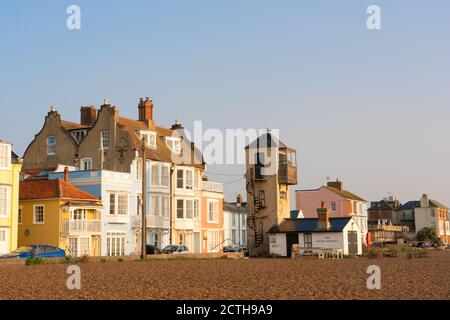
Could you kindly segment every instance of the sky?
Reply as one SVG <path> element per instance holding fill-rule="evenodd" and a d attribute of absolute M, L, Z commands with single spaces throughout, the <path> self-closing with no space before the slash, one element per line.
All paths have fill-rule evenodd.
<path fill-rule="evenodd" d="M 343 180 L 345 188 L 370 201 L 393 195 L 403 201 L 418 200 L 423 192 L 450 207 L 450 148 L 449 144 L 450 56 L 450 1 L 421 1 L 406 0 L 388 1 L 298 1 L 239 0 L 193 1 L 83 1 L 18 1 L 3 3 L 0 13 L 0 139 L 12 142 L 17 153 L 22 154 L 42 125 L 51 105 L 55 105 L 65 120 L 79 121 L 79 108 L 83 105 L 101 105 L 104 97 L 118 107 L 121 115 L 136 119 L 138 98 L 151 96 L 155 104 L 154 115 L 157 123 L 169 126 L 178 118 L 188 130 L 196 120 L 202 120 L 204 129 L 269 128 L 279 129 L 281 140 L 298 151 L 299 185 L 292 190 L 317 188 L 326 183 L 326 178 Z M 244 192 L 243 166 L 233 165 L 222 166 L 212 165 L 208 169 L 210 179 L 226 183 L 226 200 L 233 200 L 236 192 Z M 81 30 L 68 30 L 66 8 L 73 3 L 81 8 Z M 369 30 L 366 25 L 368 5 L 377 4 L 381 10 L 381 30 Z"/>

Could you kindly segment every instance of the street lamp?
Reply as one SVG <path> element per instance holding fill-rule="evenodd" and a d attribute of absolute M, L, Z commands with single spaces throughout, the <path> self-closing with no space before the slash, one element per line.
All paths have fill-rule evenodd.
<path fill-rule="evenodd" d="M 237 192 L 236 202 L 238 213 L 238 252 L 242 251 L 241 250 L 241 225 L 240 227 L 241 221 L 240 214 L 240 210 L 242 203 L 242 195 L 238 193 Z"/>

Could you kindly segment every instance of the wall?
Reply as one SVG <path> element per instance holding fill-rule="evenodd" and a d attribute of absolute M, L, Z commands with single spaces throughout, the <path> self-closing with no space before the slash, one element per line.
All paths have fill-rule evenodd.
<path fill-rule="evenodd" d="M 270 248 L 270 252 L 284 257 L 287 255 L 286 240 L 286 234 L 282 233 L 277 233 L 279 234 L 270 234 L 269 237 Z"/>

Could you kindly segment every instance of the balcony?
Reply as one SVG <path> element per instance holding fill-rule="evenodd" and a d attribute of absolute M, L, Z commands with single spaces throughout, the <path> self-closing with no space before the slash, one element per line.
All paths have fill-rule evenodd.
<path fill-rule="evenodd" d="M 168 217 L 150 215 L 146 215 L 146 228 L 151 228 L 170 229 L 170 218 Z M 133 216 L 133 227 L 136 228 L 140 228 L 142 225 L 141 216 Z"/>
<path fill-rule="evenodd" d="M 224 191 L 224 187 L 222 183 L 212 182 L 207 181 L 203 181 L 202 184 L 202 190 L 204 191 L 218 193 L 223 193 Z"/>
<path fill-rule="evenodd" d="M 100 220 L 72 220 L 64 219 L 61 223 L 61 231 L 63 234 L 86 233 L 101 233 L 102 225 L 102 221 Z"/>
<path fill-rule="evenodd" d="M 201 229 L 201 225 L 200 220 L 188 219 L 176 219 L 174 224 L 174 228 L 176 229 L 187 230 L 192 230 Z"/>
<path fill-rule="evenodd" d="M 116 224 L 126 224 L 130 223 L 130 217 L 127 215 L 107 215 L 106 221 L 107 223 Z"/>

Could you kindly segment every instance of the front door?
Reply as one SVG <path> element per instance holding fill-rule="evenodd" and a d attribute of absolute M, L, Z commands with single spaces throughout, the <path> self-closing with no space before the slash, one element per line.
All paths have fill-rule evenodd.
<path fill-rule="evenodd" d="M 348 231 L 348 254 L 350 255 L 354 255 L 358 254 L 358 245 L 357 232 L 355 231 Z"/>
<path fill-rule="evenodd" d="M 6 254 L 10 252 L 9 243 L 9 229 L 5 228 L 0 228 L 0 255 Z"/>
<path fill-rule="evenodd" d="M 200 253 L 201 251 L 200 244 L 201 246 L 201 239 L 200 234 L 199 232 L 195 232 L 194 235 L 194 253 Z"/>
<path fill-rule="evenodd" d="M 292 245 L 297 244 L 299 244 L 299 238 L 298 234 L 286 234 L 286 247 L 287 257 L 291 257 L 292 247 Z"/>

